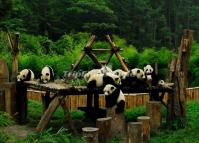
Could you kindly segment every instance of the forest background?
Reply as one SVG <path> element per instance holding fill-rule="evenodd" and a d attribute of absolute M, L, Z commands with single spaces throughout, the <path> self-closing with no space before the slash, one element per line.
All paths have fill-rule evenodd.
<path fill-rule="evenodd" d="M 69 71 L 73 63 L 77 60 L 91 33 L 99 35 L 104 34 L 111 34 L 117 46 L 123 48 L 121 55 L 125 58 L 129 68 L 139 67 L 142 68 L 144 64 L 150 63 L 151 64 L 158 63 L 159 73 L 166 78 L 167 74 L 167 65 L 171 55 L 176 55 L 183 29 L 191 29 L 195 31 L 194 36 L 194 40 L 192 45 L 190 62 L 189 67 L 189 86 L 195 86 L 199 85 L 199 37 L 198 33 L 199 29 L 199 1 L 197 0 L 145 0 L 41 0 L 0 0 L 0 58 L 5 58 L 8 62 L 11 70 L 11 57 L 6 32 L 20 32 L 20 44 L 19 69 L 28 68 L 32 69 L 38 76 L 43 65 L 51 65 L 55 70 L 58 79 L 63 76 L 63 71 Z M 92 61 L 87 57 L 81 64 L 78 70 L 88 70 L 93 68 Z M 106 48 L 111 47 L 101 39 L 93 45 L 93 48 Z M 118 62 L 114 56 L 110 63 L 114 70 L 121 67 Z M 100 59 L 104 59 L 107 55 L 105 52 L 98 55 Z"/>

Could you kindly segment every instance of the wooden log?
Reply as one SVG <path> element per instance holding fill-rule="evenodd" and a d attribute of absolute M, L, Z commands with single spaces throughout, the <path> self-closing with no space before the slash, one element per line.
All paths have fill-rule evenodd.
<path fill-rule="evenodd" d="M 16 86 L 15 82 L 11 82 L 3 84 L 5 85 L 5 106 L 6 104 L 5 109 L 5 111 L 12 116 L 15 116 L 13 115 L 17 112 L 16 109 Z"/>
<path fill-rule="evenodd" d="M 61 105 L 64 111 L 64 114 L 65 120 L 70 130 L 73 131 L 74 134 L 77 135 L 77 132 L 72 123 L 72 121 L 69 110 L 67 104 L 66 99 L 64 98 L 61 103 Z"/>
<path fill-rule="evenodd" d="M 12 48 L 12 72 L 11 81 L 16 82 L 16 78 L 18 73 L 18 57 L 19 51 L 18 47 L 19 43 L 19 35 L 21 35 L 17 32 L 15 35 L 15 39 L 14 44 Z"/>
<path fill-rule="evenodd" d="M 143 126 L 143 141 L 144 143 L 148 143 L 150 139 L 150 117 L 148 116 L 139 116 L 141 117 L 137 117 L 137 121 L 140 122 L 142 122 Z"/>
<path fill-rule="evenodd" d="M 76 62 L 72 67 L 72 72 L 76 70 L 78 66 L 84 57 L 85 57 L 86 53 L 85 51 L 82 51 L 79 58 Z"/>
<path fill-rule="evenodd" d="M 128 130 L 127 143 L 143 143 L 143 127 L 142 122 L 129 122 L 128 125 Z"/>
<path fill-rule="evenodd" d="M 96 123 L 96 127 L 99 128 L 99 141 L 100 143 L 104 143 L 108 142 L 111 138 L 111 117 L 107 117 L 105 118 L 98 118 Z"/>
<path fill-rule="evenodd" d="M 103 66 L 101 64 L 98 60 L 95 54 L 94 54 L 90 51 L 86 51 L 87 55 L 91 58 L 96 65 L 97 67 L 101 68 Z"/>
<path fill-rule="evenodd" d="M 112 118 L 111 123 L 111 131 L 112 137 L 124 137 L 126 133 L 126 127 L 125 118 L 123 113 L 117 114 L 115 112 L 115 107 L 111 107 L 113 108 L 107 108 L 107 115 L 105 116 L 110 117 Z"/>
<path fill-rule="evenodd" d="M 18 119 L 20 124 L 22 124 L 26 123 L 27 119 L 27 106 L 28 108 L 27 103 L 27 89 L 26 85 L 25 85 L 22 83 L 17 83 L 16 87 L 17 91 L 16 97 L 17 105 L 18 116 L 19 114 Z"/>
<path fill-rule="evenodd" d="M 46 126 L 50 120 L 51 117 L 57 108 L 60 104 L 60 103 L 64 97 L 63 96 L 59 97 L 60 96 L 56 96 L 51 102 L 46 110 L 42 116 L 40 121 L 39 122 L 39 123 L 36 128 L 36 129 L 38 132 L 42 132 L 43 130 Z"/>
<path fill-rule="evenodd" d="M 161 122 L 161 115 L 160 111 L 161 107 L 161 102 L 157 101 L 149 101 L 147 104 L 147 110 L 146 108 L 147 112 L 146 111 L 147 115 L 148 116 L 149 116 L 151 120 L 150 119 L 151 130 L 156 131 L 160 128 Z"/>
<path fill-rule="evenodd" d="M 85 127 L 83 128 L 82 129 L 83 133 L 83 137 L 84 137 L 87 143 L 98 143 L 99 142 L 98 139 L 98 133 L 99 129 L 98 128 L 90 127 Z"/>
<path fill-rule="evenodd" d="M 43 113 L 44 113 L 46 109 L 47 109 L 49 105 L 52 100 L 50 97 L 50 92 L 48 91 L 46 91 L 45 95 L 42 95 L 42 101 L 43 109 Z"/>

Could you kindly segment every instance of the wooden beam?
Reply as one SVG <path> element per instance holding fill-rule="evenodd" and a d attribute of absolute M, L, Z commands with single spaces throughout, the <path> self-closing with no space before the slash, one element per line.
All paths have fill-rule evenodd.
<path fill-rule="evenodd" d="M 100 69 L 102 66 L 100 62 L 98 60 L 95 54 L 94 54 L 90 51 L 85 52 L 87 53 L 87 54 Z"/>
<path fill-rule="evenodd" d="M 109 35 L 106 35 L 106 37 L 108 41 L 112 47 L 114 51 L 114 53 L 119 61 L 121 65 L 123 70 L 126 71 L 128 71 L 128 69 L 122 58 L 119 53 L 116 49 L 116 45 L 111 39 Z"/>
<path fill-rule="evenodd" d="M 80 63 L 84 57 L 85 57 L 86 53 L 84 50 L 82 53 L 81 51 L 81 54 L 79 58 L 76 62 L 72 67 L 72 71 L 75 71 Z"/>
<path fill-rule="evenodd" d="M 42 116 L 40 121 L 39 122 L 39 123 L 36 128 L 36 129 L 38 132 L 42 132 L 48 123 L 50 121 L 51 117 L 56 110 L 58 106 L 59 106 L 61 102 L 64 98 L 63 96 L 56 96 L 51 102 L 49 105 L 49 106 Z"/>

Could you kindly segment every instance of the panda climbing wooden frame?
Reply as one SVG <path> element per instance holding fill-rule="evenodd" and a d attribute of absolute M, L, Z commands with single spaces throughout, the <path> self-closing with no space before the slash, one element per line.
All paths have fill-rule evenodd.
<path fill-rule="evenodd" d="M 111 46 L 111 48 L 109 49 L 92 49 L 92 45 L 96 39 L 96 35 L 92 35 L 84 48 L 81 53 L 79 58 L 76 62 L 76 63 L 72 65 L 72 71 L 75 71 L 82 60 L 86 55 L 88 55 L 96 65 L 96 66 L 100 68 L 101 66 L 102 68 L 102 64 L 103 64 L 107 65 L 110 61 L 113 55 L 115 54 L 120 63 L 122 68 L 124 71 L 128 71 L 128 69 L 120 54 L 118 53 L 123 49 L 118 48 L 116 45 L 111 39 L 109 35 L 105 35 L 105 36 L 107 40 Z M 110 53 L 110 54 L 107 60 L 103 61 L 99 61 L 96 56 L 93 52 L 94 51 L 109 51 Z"/>

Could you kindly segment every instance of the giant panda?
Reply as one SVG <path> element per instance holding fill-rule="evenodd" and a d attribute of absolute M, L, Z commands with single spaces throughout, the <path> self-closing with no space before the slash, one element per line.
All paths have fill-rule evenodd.
<path fill-rule="evenodd" d="M 128 74 L 128 72 L 126 72 L 120 69 L 115 70 L 113 72 L 114 74 L 119 76 L 121 80 L 124 80 Z"/>
<path fill-rule="evenodd" d="M 146 78 L 145 74 L 143 70 L 138 68 L 133 68 L 135 69 L 131 69 L 125 77 L 123 81 L 122 79 L 122 84 L 123 86 L 132 87 L 137 87 L 135 88 L 140 87 L 144 87 L 146 86 L 145 82 Z"/>
<path fill-rule="evenodd" d="M 92 107 L 92 98 L 94 93 L 94 106 L 95 108 L 99 108 L 99 96 L 97 92 L 95 92 L 95 89 L 98 88 L 102 88 L 102 89 L 108 84 L 112 84 L 118 87 L 121 85 L 121 81 L 119 77 L 119 76 L 113 74 L 113 73 L 107 72 L 109 73 L 101 74 L 103 73 L 99 74 L 95 74 L 91 75 L 88 81 L 87 82 L 87 87 L 89 91 L 88 90 L 87 97 L 87 107 Z"/>
<path fill-rule="evenodd" d="M 40 82 L 45 83 L 46 83 L 50 81 L 54 81 L 54 72 L 52 68 L 53 67 L 47 66 L 43 67 L 42 69 L 40 78 Z"/>
<path fill-rule="evenodd" d="M 123 93 L 120 89 L 115 87 L 114 85 L 108 84 L 104 87 L 103 91 L 105 96 L 105 100 L 106 106 L 107 108 L 111 108 L 115 106 L 116 106 L 115 113 L 118 114 L 123 112 L 125 107 L 125 97 Z"/>
<path fill-rule="evenodd" d="M 21 70 L 17 76 L 17 81 L 20 82 L 26 81 L 30 81 L 34 79 L 34 74 L 32 70 L 28 69 L 24 69 L 22 70 Z"/>
<path fill-rule="evenodd" d="M 104 74 L 108 72 L 112 72 L 112 70 L 107 66 L 102 66 L 102 68 L 98 69 L 93 69 L 87 72 L 84 76 L 85 81 L 88 81 L 91 76 L 91 75 L 96 74 Z"/>
<path fill-rule="evenodd" d="M 88 81 L 87 82 L 88 88 L 104 87 L 106 84 L 112 84 L 116 86 L 120 86 L 121 85 L 121 81 L 120 77 L 110 72 L 104 74 L 100 73 L 102 74 L 95 74 L 91 75 Z"/>
<path fill-rule="evenodd" d="M 145 65 L 144 68 L 144 72 L 147 78 L 146 78 L 149 85 L 153 86 L 157 86 L 160 79 L 158 75 L 155 73 L 154 69 L 151 65 L 147 64 L 149 65 Z"/>

